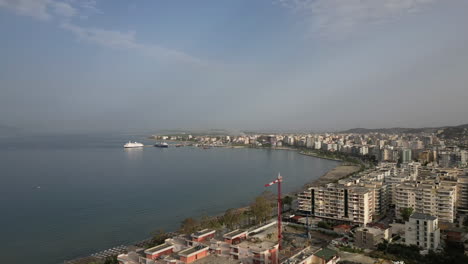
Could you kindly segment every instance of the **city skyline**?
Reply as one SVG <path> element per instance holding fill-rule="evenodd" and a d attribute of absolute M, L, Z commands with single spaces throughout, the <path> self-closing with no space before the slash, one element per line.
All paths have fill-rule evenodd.
<path fill-rule="evenodd" d="M 18 127 L 30 131 L 118 131 L 184 128 L 195 129 L 214 128 L 248 130 L 266 130 L 311 129 L 338 131 L 352 128 L 423 127 L 452 126 L 466 123 L 467 76 L 468 36 L 461 31 L 461 25 L 468 23 L 465 15 L 468 3 L 457 0 L 342 1 L 338 0 L 226 1 L 183 2 L 179 1 L 151 1 L 0 0 L 0 28 L 5 37 L 0 54 L 0 77 L 2 81 L 0 103 L 0 125 Z"/>

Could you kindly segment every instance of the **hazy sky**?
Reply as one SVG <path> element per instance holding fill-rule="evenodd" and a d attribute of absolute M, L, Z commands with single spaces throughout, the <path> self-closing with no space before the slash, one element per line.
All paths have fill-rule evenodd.
<path fill-rule="evenodd" d="M 298 129 L 331 130 L 358 127 L 409 127 L 454 125 L 468 122 L 468 0 L 215 0 L 211 1 L 153 0 L 0 0 L 0 124 L 25 128 L 29 130 L 88 131 L 119 131 L 174 128 L 281 129 Z"/>

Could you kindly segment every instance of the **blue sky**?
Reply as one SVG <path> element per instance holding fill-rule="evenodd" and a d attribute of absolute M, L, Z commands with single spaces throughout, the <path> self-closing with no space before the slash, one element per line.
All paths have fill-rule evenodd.
<path fill-rule="evenodd" d="M 0 54 L 0 124 L 19 127 L 34 131 L 124 131 L 175 128 L 199 129 L 210 128 L 243 129 L 294 129 L 335 130 L 355 127 L 434 126 L 467 123 L 468 103 L 468 35 L 465 27 L 468 23 L 468 1 L 458 0 L 216 0 L 211 1 L 153 0 L 0 0 L 0 31 L 2 35 Z"/>

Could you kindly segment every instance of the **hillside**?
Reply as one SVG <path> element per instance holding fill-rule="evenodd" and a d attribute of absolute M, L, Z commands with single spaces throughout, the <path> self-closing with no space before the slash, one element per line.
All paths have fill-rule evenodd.
<path fill-rule="evenodd" d="M 372 133 L 385 133 L 389 134 L 412 133 L 422 133 L 420 132 L 433 133 L 439 130 L 444 130 L 443 134 L 446 132 L 451 135 L 459 134 L 463 134 L 468 128 L 468 124 L 462 124 L 464 125 L 454 126 L 437 127 L 423 128 L 403 128 L 399 127 L 391 128 L 380 128 L 376 129 L 358 128 L 351 129 L 341 132 L 344 133 L 355 133 L 359 134 Z"/>

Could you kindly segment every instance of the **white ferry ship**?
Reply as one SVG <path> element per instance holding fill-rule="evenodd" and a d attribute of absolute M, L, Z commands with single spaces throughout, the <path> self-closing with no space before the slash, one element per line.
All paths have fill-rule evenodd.
<path fill-rule="evenodd" d="M 137 142 L 130 142 L 130 141 L 124 145 L 124 148 L 134 148 L 143 147 L 145 146 L 141 143 Z"/>

